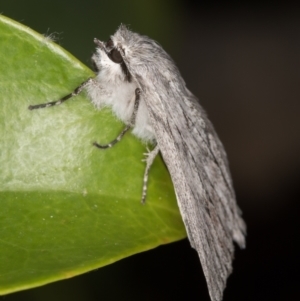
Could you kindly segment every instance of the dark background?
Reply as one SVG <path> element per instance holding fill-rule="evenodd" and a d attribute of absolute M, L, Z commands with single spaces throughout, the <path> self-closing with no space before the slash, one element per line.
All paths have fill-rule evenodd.
<path fill-rule="evenodd" d="M 88 65 L 94 48 L 93 37 L 105 40 L 113 33 L 121 22 L 130 25 L 131 29 L 150 36 L 160 42 L 176 61 L 191 91 L 197 95 L 214 124 L 227 150 L 238 200 L 248 226 L 247 249 L 242 251 L 237 249 L 234 264 L 234 272 L 229 278 L 223 301 L 230 300 L 284 300 L 293 301 L 300 300 L 299 270 L 300 266 L 299 238 L 300 234 L 299 210 L 300 150 L 300 84 L 300 27 L 299 8 L 287 2 L 251 2 L 156 0 L 123 0 L 21 1 L 1 1 L 0 10 L 3 14 L 29 26 L 40 33 L 55 33 L 60 44 Z M 184 240 L 133 256 L 93 272 L 38 288 L 1 297 L 0 300 L 14 301 L 41 300 L 172 300 L 209 300 L 206 285 L 196 252 L 190 248 L 188 241 Z"/>

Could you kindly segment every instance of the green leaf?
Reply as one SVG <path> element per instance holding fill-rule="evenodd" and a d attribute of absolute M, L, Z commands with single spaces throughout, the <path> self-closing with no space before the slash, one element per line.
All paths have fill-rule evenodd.
<path fill-rule="evenodd" d="M 60 47 L 41 35 L 24 26 L 0 15 L 0 101 L 1 105 L 0 128 L 1 145 L 0 154 L 0 293 L 4 294 L 37 286 L 76 275 L 114 262 L 128 256 L 157 246 L 184 238 L 186 234 L 177 205 L 172 183 L 168 172 L 161 158 L 157 157 L 150 173 L 148 196 L 145 206 L 140 203 L 145 165 L 142 161 L 146 147 L 131 134 L 127 134 L 120 143 L 108 150 L 99 150 L 92 146 L 93 141 L 105 143 L 115 138 L 124 125 L 113 116 L 109 110 L 97 111 L 84 94 L 70 100 L 58 107 L 29 111 L 28 105 L 56 100 L 72 91 L 87 78 L 94 76 L 93 72 Z"/>

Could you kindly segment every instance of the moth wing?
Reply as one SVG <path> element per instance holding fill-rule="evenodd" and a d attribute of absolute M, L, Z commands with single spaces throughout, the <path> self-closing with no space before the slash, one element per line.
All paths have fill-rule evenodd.
<path fill-rule="evenodd" d="M 212 125 L 195 97 L 183 86 L 170 87 L 166 93 L 147 93 L 148 89 L 144 86 L 145 99 L 160 150 L 171 175 L 177 197 L 178 203 L 191 245 L 198 252 L 212 301 L 218 301 L 222 300 L 223 291 L 226 285 L 226 280 L 232 270 L 232 262 L 234 255 L 234 241 L 244 248 L 246 227 L 240 215 L 240 211 L 237 205 L 230 175 L 225 151 Z M 158 87 L 156 91 L 167 91 Z"/>

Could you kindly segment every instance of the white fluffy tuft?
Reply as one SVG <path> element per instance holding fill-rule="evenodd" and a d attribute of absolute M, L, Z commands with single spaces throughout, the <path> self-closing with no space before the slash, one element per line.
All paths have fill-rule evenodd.
<path fill-rule="evenodd" d="M 113 62 L 102 49 L 97 48 L 97 52 L 94 54 L 93 59 L 99 71 L 95 80 L 90 83 L 87 87 L 87 91 L 93 104 L 99 109 L 107 106 L 111 108 L 117 118 L 124 122 L 125 124 L 129 124 L 134 109 L 135 91 L 138 86 L 134 80 L 131 82 L 126 81 L 121 65 Z M 153 142 L 155 139 L 154 132 L 151 125 L 147 109 L 141 94 L 139 106 L 134 127 L 132 133 L 143 141 L 146 142 Z"/>

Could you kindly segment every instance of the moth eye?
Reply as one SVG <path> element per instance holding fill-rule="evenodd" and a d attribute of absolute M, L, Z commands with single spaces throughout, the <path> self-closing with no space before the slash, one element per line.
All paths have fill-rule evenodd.
<path fill-rule="evenodd" d="M 123 59 L 119 51 L 119 49 L 118 51 L 115 47 L 114 50 L 113 48 L 109 54 L 110 59 L 114 62 L 118 64 L 122 63 L 123 61 Z"/>

